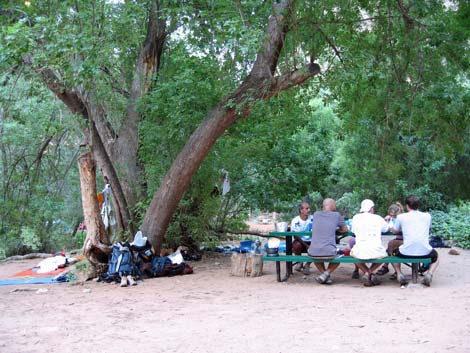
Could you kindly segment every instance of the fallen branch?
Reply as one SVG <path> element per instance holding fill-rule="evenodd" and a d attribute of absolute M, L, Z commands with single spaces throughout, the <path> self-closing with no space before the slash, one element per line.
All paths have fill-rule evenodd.
<path fill-rule="evenodd" d="M 16 261 L 21 260 L 22 260 L 38 258 L 47 258 L 52 256 L 52 254 L 50 253 L 29 253 L 31 254 L 20 255 L 16 255 L 6 258 L 0 262 Z"/>

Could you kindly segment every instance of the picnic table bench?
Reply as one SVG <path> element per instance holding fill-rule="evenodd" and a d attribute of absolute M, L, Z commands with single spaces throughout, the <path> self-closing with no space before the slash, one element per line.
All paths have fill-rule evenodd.
<path fill-rule="evenodd" d="M 333 258 L 320 259 L 311 257 L 306 255 L 292 255 L 292 237 L 311 234 L 311 232 L 270 232 L 268 236 L 277 237 L 286 237 L 286 255 L 270 256 L 263 256 L 263 261 L 272 261 L 276 262 L 276 274 L 278 282 L 286 281 L 292 273 L 292 264 L 298 262 L 314 262 L 351 263 L 400 263 L 409 264 L 412 270 L 412 282 L 417 283 L 419 264 L 428 264 L 432 261 L 428 258 L 404 258 L 393 256 L 389 256 L 378 259 L 366 259 L 368 260 L 359 259 L 349 256 L 341 256 Z M 281 262 L 286 262 L 286 274 L 283 280 L 281 278 Z M 342 233 L 343 237 L 353 234 L 351 233 Z"/>

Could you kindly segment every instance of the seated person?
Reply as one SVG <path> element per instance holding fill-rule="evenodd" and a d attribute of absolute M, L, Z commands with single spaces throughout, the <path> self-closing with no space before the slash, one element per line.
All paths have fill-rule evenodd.
<path fill-rule="evenodd" d="M 438 253 L 429 245 L 429 232 L 431 224 L 431 214 L 419 211 L 420 204 L 420 200 L 416 195 L 412 195 L 406 198 L 406 207 L 408 212 L 398 215 L 396 222 L 393 228 L 393 232 L 397 234 L 401 231 L 403 234 L 403 244 L 393 251 L 393 255 L 404 258 L 431 258 L 431 264 L 422 281 L 422 285 L 431 286 L 433 275 L 439 264 L 438 257 Z M 400 263 L 393 265 L 397 273 L 397 279 L 401 286 L 407 284 L 406 277 L 402 274 Z"/>
<path fill-rule="evenodd" d="M 313 223 L 312 240 L 308 250 L 308 255 L 314 258 L 321 259 L 330 259 L 336 257 L 337 253 L 336 238 L 336 233 L 337 229 L 341 232 L 347 232 L 347 227 L 342 216 L 336 211 L 336 204 L 334 200 L 330 198 L 326 198 L 323 202 L 323 210 L 315 212 L 313 216 Z M 315 280 L 321 284 L 330 284 L 333 282 L 330 278 L 331 273 L 339 267 L 339 263 L 333 263 L 329 262 L 327 267 L 323 261 L 322 263 L 314 263 L 317 268 L 321 273 Z"/>
<path fill-rule="evenodd" d="M 385 221 L 389 222 L 389 229 L 391 232 L 396 221 L 397 216 L 403 212 L 403 207 L 400 202 L 395 202 L 389 206 L 387 216 L 385 216 Z M 387 246 L 387 252 L 390 257 L 394 250 L 403 244 L 403 237 L 400 232 L 396 237 L 396 238 L 390 241 Z M 386 263 L 375 273 L 380 276 L 384 275 L 389 272 L 388 265 L 390 264 Z M 394 280 L 398 277 L 397 276 L 396 271 L 394 274 L 389 277 Z"/>
<path fill-rule="evenodd" d="M 299 215 L 294 218 L 291 223 L 291 232 L 303 232 L 312 230 L 312 223 L 313 217 L 310 213 L 310 205 L 306 202 L 301 202 L 298 207 Z M 292 251 L 294 255 L 300 255 L 304 252 L 306 253 L 310 244 L 311 236 L 295 236 L 292 245 Z M 305 266 L 301 261 L 295 265 L 295 270 L 300 272 L 303 269 L 304 274 L 310 274 L 310 263 L 306 263 Z"/>
<path fill-rule="evenodd" d="M 361 202 L 360 212 L 353 217 L 352 224 L 352 231 L 356 237 L 356 241 L 351 250 L 350 255 L 356 258 L 366 260 L 386 257 L 387 253 L 381 241 L 381 234 L 387 232 L 389 228 L 387 222 L 380 216 L 375 214 L 375 206 L 372 200 L 366 199 Z M 364 286 L 378 285 L 380 282 L 373 272 L 380 267 L 380 263 L 372 263 L 370 267 L 363 263 L 359 263 L 355 265 L 364 272 L 363 281 Z"/>
<path fill-rule="evenodd" d="M 389 224 L 389 228 L 387 232 L 392 231 L 393 225 L 395 221 L 398 214 L 403 213 L 403 207 L 400 202 L 397 201 L 389 206 L 388 215 L 384 218 Z M 394 249 L 401 245 L 403 242 L 401 233 L 398 235 L 396 235 L 396 238 L 388 243 L 387 249 L 387 253 L 390 257 L 392 254 Z M 383 264 L 381 268 L 375 273 L 380 276 L 384 275 L 389 272 L 388 264 Z M 352 279 L 359 279 L 359 268 L 356 263 L 354 272 L 353 270 Z M 354 238 L 350 238 L 349 243 L 349 247 L 351 250 L 357 240 Z M 389 277 L 394 280 L 397 278 L 395 273 Z"/>

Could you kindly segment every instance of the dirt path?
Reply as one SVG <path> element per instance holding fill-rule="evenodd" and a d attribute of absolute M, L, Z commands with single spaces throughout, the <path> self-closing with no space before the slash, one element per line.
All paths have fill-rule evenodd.
<path fill-rule="evenodd" d="M 427 353 L 438 352 L 465 353 L 470 351 L 470 264 L 470 251 L 459 250 L 462 255 L 454 256 L 448 254 L 448 249 L 438 249 L 441 263 L 431 288 L 426 288 L 417 283 L 401 290 L 397 283 L 384 278 L 382 285 L 370 288 L 363 287 L 358 280 L 351 279 L 352 265 L 342 265 L 333 277 L 334 284 L 330 286 L 320 285 L 314 281 L 314 274 L 307 276 L 297 274 L 286 283 L 276 283 L 273 263 L 265 263 L 264 275 L 257 278 L 236 278 L 229 275 L 230 255 L 213 256 L 192 264 L 195 270 L 194 275 L 146 280 L 134 287 L 120 288 L 116 285 L 91 282 L 80 285 L 69 284 L 6 286 L 0 287 L 0 353 L 33 352 L 222 352 L 373 352 L 390 353 L 401 352 Z M 0 279 L 33 266 L 36 260 L 0 264 Z"/>

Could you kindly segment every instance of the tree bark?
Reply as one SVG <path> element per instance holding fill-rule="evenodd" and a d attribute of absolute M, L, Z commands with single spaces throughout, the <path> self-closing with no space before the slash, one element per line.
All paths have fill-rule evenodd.
<path fill-rule="evenodd" d="M 93 92 L 86 92 L 76 87 L 67 87 L 51 68 L 35 66 L 33 55 L 24 55 L 23 62 L 27 65 L 32 67 L 51 91 L 74 113 L 78 114 L 88 121 L 89 127 L 86 132 L 87 143 L 100 170 L 111 186 L 118 227 L 118 231 L 128 231 L 131 235 L 135 233 L 135 218 L 132 212 L 137 202 L 145 196 L 144 183 L 142 179 L 142 168 L 138 159 L 138 127 L 140 116 L 136 109 L 136 103 L 148 90 L 161 65 L 163 49 L 167 35 L 166 28 L 166 19 L 161 15 L 161 0 L 153 0 L 149 8 L 149 17 L 146 37 L 142 44 L 141 50 L 136 61 L 125 118 L 118 132 L 113 130 L 106 117 L 107 113 L 103 105 L 93 99 Z"/>
<path fill-rule="evenodd" d="M 261 254 L 233 253 L 231 259 L 231 275 L 239 277 L 258 277 L 262 275 L 263 267 L 262 255 Z"/>
<path fill-rule="evenodd" d="M 95 277 L 107 270 L 108 255 L 111 251 L 111 246 L 109 236 L 106 231 L 101 218 L 97 197 L 96 188 L 96 170 L 95 163 L 90 152 L 87 152 L 78 157 L 78 163 L 79 169 L 83 211 L 87 232 L 83 250 L 85 255 L 92 266 L 92 273 L 91 277 Z"/>
<path fill-rule="evenodd" d="M 171 221 L 172 216 L 179 203 L 193 176 L 218 138 L 223 134 L 225 130 L 241 118 L 248 116 L 251 108 L 256 100 L 266 100 L 284 90 L 304 82 L 320 72 L 319 66 L 313 63 L 302 69 L 295 70 L 278 77 L 273 77 L 288 29 L 288 23 L 293 4 L 293 0 L 285 0 L 273 5 L 273 13 L 269 20 L 266 32 L 266 39 L 247 78 L 235 92 L 224 99 L 212 110 L 190 137 L 170 168 L 153 198 L 145 215 L 141 229 L 158 252 L 161 247 L 165 233 Z"/>
<path fill-rule="evenodd" d="M 139 162 L 138 155 L 139 136 L 138 135 L 138 125 L 140 121 L 140 114 L 136 109 L 137 102 L 151 87 L 155 77 L 159 70 L 161 65 L 162 55 L 165 42 L 167 36 L 166 27 L 166 18 L 162 17 L 160 1 L 155 0 L 150 6 L 147 33 L 136 62 L 130 92 L 130 97 L 128 102 L 126 119 L 120 129 L 118 140 L 113 149 L 113 157 L 119 167 L 118 170 L 124 170 L 120 179 L 129 205 L 134 206 L 137 201 L 145 198 L 145 184 L 142 176 L 143 169 Z"/>

